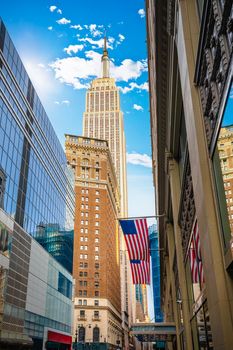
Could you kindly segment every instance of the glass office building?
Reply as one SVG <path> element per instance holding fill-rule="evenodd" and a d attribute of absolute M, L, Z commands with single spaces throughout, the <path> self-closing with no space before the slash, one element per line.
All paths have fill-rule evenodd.
<path fill-rule="evenodd" d="M 72 287 L 73 279 L 67 268 L 65 268 L 49 254 L 34 239 L 38 226 L 61 228 L 65 231 L 73 231 L 74 206 L 73 171 L 67 167 L 65 154 L 46 113 L 29 78 L 2 20 L 0 18 L 0 349 L 29 349 L 53 348 L 58 341 L 60 348 L 70 350 L 72 341 L 71 333 L 72 325 Z"/>
<path fill-rule="evenodd" d="M 2 204 L 3 209 L 23 228 L 32 235 L 39 224 L 59 224 L 62 228 L 73 229 L 74 201 L 74 194 L 67 167 L 65 154 L 45 111 L 8 33 L 2 20 L 0 18 L 0 121 L 1 125 L 0 132 L 0 148 L 1 182 L 5 182 Z"/>
<path fill-rule="evenodd" d="M 73 248 L 74 234 L 74 230 L 63 230 L 56 224 L 52 225 L 38 225 L 36 233 L 35 238 L 43 247 L 47 251 L 64 267 L 72 274 L 73 260 Z"/>
<path fill-rule="evenodd" d="M 153 225 L 149 227 L 149 231 L 150 247 L 151 251 L 152 271 L 153 293 L 154 306 L 154 310 L 155 322 L 162 322 L 163 320 L 163 315 L 161 309 L 161 302 L 160 281 L 160 263 L 159 242 L 159 237 L 157 229 L 157 225 Z"/>

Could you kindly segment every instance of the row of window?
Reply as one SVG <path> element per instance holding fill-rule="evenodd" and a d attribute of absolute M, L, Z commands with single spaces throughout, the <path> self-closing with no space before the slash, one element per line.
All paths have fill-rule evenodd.
<path fill-rule="evenodd" d="M 87 305 L 87 300 L 85 299 L 79 299 L 78 301 L 78 305 Z M 94 300 L 94 306 L 99 306 L 99 300 Z"/>
<path fill-rule="evenodd" d="M 87 296 L 87 290 L 79 290 L 79 296 Z M 94 294 L 95 297 L 99 297 L 100 296 L 100 292 L 99 291 L 95 291 Z"/>
<path fill-rule="evenodd" d="M 80 262 L 79 265 L 80 268 L 88 268 L 88 263 L 86 262 Z M 95 268 L 98 269 L 99 269 L 100 265 L 99 267 L 99 263 L 95 263 Z"/>
<path fill-rule="evenodd" d="M 84 201 L 88 202 L 89 200 L 89 198 L 87 197 L 81 197 L 81 200 Z M 99 198 L 96 198 L 95 201 L 97 203 L 101 202 L 100 201 Z"/>
<path fill-rule="evenodd" d="M 94 318 L 99 318 L 100 316 L 99 311 L 95 310 L 94 311 L 94 316 L 93 314 Z M 86 315 L 85 310 L 80 310 L 80 317 L 86 317 Z M 83 305 L 85 305 L 84 303 Z"/>
<path fill-rule="evenodd" d="M 83 260 L 88 260 L 88 255 L 86 254 L 80 254 L 80 259 Z M 94 257 L 97 262 L 99 260 L 99 256 L 97 255 L 94 256 Z"/>
<path fill-rule="evenodd" d="M 88 246 L 87 245 L 83 246 L 85 245 L 81 245 L 80 248 L 80 250 L 84 250 L 87 251 L 88 250 Z M 99 252 L 99 248 L 97 245 L 95 248 L 95 252 Z"/>
<path fill-rule="evenodd" d="M 85 212 L 81 212 L 81 216 L 84 217 L 84 216 L 87 217 L 89 216 L 89 213 L 87 212 L 83 213 Z M 95 214 L 95 218 L 100 218 L 100 214 Z M 98 206 L 98 208 L 99 208 L 99 207 Z M 97 210 L 98 210 L 98 209 L 97 208 Z"/>

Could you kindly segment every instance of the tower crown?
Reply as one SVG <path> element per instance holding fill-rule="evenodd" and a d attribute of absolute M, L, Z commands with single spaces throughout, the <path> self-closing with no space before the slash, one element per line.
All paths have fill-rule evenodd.
<path fill-rule="evenodd" d="M 101 59 L 102 65 L 102 78 L 108 78 L 109 76 L 109 58 L 107 48 L 107 39 L 105 35 L 104 39 L 104 43 L 103 54 Z"/>

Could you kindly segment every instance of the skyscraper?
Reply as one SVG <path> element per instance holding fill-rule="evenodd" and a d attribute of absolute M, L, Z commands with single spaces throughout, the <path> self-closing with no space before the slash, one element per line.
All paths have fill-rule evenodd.
<path fill-rule="evenodd" d="M 121 215 L 125 216 L 127 213 L 127 193 L 126 170 L 126 156 L 125 139 L 123 118 L 123 114 L 120 109 L 120 102 L 119 91 L 115 83 L 115 79 L 110 77 L 109 70 L 109 66 L 110 62 L 107 49 L 106 38 L 104 39 L 104 48 L 102 58 L 102 77 L 93 80 L 90 87 L 87 92 L 86 97 L 86 108 L 83 117 L 83 135 L 87 137 L 107 140 L 111 153 L 120 190 L 121 200 Z"/>
<path fill-rule="evenodd" d="M 119 186 L 120 194 L 120 213 L 121 217 L 126 217 L 128 213 L 127 194 L 126 167 L 126 153 L 123 114 L 120 108 L 120 101 L 119 90 L 115 83 L 115 79 L 110 77 L 110 60 L 108 54 L 106 37 L 105 39 L 102 59 L 102 68 L 101 77 L 93 80 L 90 87 L 87 92 L 86 97 L 86 108 L 83 117 L 83 135 L 89 137 L 107 140 L 113 161 Z M 124 336 L 126 348 L 128 345 L 128 337 L 127 332 L 129 323 L 135 313 L 133 309 L 134 305 L 134 297 L 133 288 L 129 271 L 129 266 L 124 241 L 122 235 L 120 235 L 121 265 L 121 285 L 122 317 L 122 324 L 125 331 Z"/>
<path fill-rule="evenodd" d="M 107 141 L 72 135 L 66 135 L 65 149 L 68 161 L 75 170 L 75 185 L 76 201 L 74 247 L 73 276 L 75 280 L 74 311 L 74 328 L 77 332 L 79 345 L 82 349 L 82 342 L 101 343 L 101 349 L 109 348 L 114 349 L 122 344 L 121 313 L 120 270 L 119 236 L 117 220 L 120 210 L 118 185 Z"/>
<path fill-rule="evenodd" d="M 54 344 L 56 338 L 67 350 L 72 341 L 71 335 L 72 319 L 72 284 L 73 280 L 71 274 L 63 267 L 36 242 L 33 237 L 38 225 L 58 225 L 63 228 L 73 229 L 74 203 L 74 193 L 71 180 L 67 174 L 67 167 L 65 154 L 46 113 L 1 18 L 0 19 L 0 349 L 17 349 L 26 347 L 42 349 L 43 342 L 47 341 L 47 349 Z"/>

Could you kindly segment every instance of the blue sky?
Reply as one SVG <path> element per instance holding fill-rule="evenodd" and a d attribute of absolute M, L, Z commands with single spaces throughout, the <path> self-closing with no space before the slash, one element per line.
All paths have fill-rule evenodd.
<path fill-rule="evenodd" d="M 112 61 L 110 71 L 110 75 L 116 78 L 117 84 L 121 91 L 121 106 L 124 116 L 128 161 L 127 166 L 129 201 L 129 216 L 154 215 L 154 191 L 152 182 L 148 86 L 146 39 L 146 26 L 143 0 L 101 0 L 97 1 L 91 0 L 80 1 L 76 0 L 56 0 L 52 1 L 42 0 L 32 1 L 23 0 L 19 1 L 5 1 L 1 2 L 0 14 L 28 72 L 62 145 L 64 145 L 64 133 L 82 134 L 82 117 L 85 107 L 85 93 L 89 82 L 100 74 L 100 59 L 102 51 L 103 39 L 105 28 L 108 36 L 109 55 Z"/>
<path fill-rule="evenodd" d="M 86 87 L 90 81 L 100 74 L 100 58 L 102 51 L 102 44 L 105 28 L 108 36 L 109 54 L 112 61 L 111 75 L 115 77 L 121 90 L 121 108 L 124 113 L 128 164 L 129 215 L 154 215 L 154 198 L 152 182 L 149 118 L 148 82 L 146 40 L 146 27 L 143 0 L 127 1 L 87 0 L 83 1 L 71 0 L 57 0 L 53 1 L 39 0 L 32 2 L 28 0 L 13 1 L 11 7 L 8 2 L 2 2 L 0 13 L 47 112 L 63 146 L 65 133 L 82 134 L 82 115 L 84 111 Z"/>

